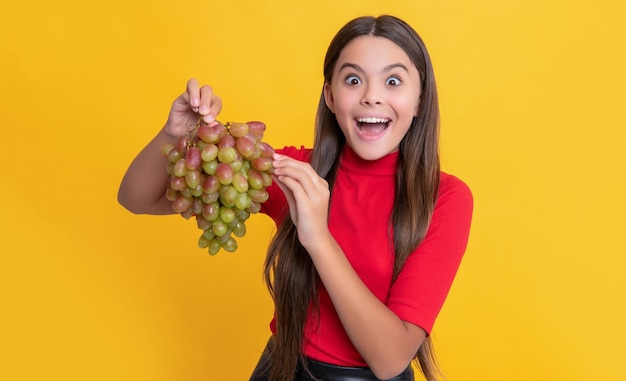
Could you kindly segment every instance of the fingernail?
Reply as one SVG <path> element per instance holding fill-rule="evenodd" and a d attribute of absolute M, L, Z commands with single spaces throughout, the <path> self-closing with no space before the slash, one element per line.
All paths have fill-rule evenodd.
<path fill-rule="evenodd" d="M 191 102 L 192 106 L 193 106 L 197 107 L 199 104 L 199 98 L 193 97 L 191 100 Z"/>
<path fill-rule="evenodd" d="M 206 105 L 202 105 L 199 110 L 201 114 L 205 114 L 208 113 L 209 110 L 207 106 Z"/>
<path fill-rule="evenodd" d="M 205 123 L 212 123 L 215 119 L 212 115 L 208 114 L 210 115 L 205 115 L 203 119 L 204 119 Z"/>

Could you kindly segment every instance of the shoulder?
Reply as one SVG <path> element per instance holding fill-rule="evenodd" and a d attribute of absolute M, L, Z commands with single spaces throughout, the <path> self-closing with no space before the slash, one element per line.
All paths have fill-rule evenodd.
<path fill-rule="evenodd" d="M 444 197 L 448 197 L 452 196 L 455 198 L 459 198 L 471 202 L 473 201 L 473 196 L 470 188 L 464 181 L 457 177 L 453 175 L 444 172 L 440 172 L 440 177 L 438 195 L 438 199 Z"/>
<path fill-rule="evenodd" d="M 474 203 L 472 191 L 468 185 L 461 179 L 453 175 L 441 171 L 439 187 L 435 209 L 435 214 L 454 215 L 458 217 L 465 216 L 471 218 Z"/>

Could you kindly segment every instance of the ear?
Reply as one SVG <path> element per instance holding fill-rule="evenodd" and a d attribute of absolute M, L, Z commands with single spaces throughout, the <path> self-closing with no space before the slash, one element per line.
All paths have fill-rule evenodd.
<path fill-rule="evenodd" d="M 330 84 L 327 82 L 324 83 L 323 91 L 325 103 L 326 105 L 334 115 L 335 112 L 334 107 L 334 101 L 332 93 Z"/>

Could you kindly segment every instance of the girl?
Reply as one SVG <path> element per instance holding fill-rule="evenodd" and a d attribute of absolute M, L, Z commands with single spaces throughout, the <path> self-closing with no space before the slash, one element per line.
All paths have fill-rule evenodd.
<path fill-rule="evenodd" d="M 429 335 L 446 297 L 464 253 L 468 238 L 473 204 L 470 190 L 460 179 L 440 171 L 438 148 L 439 109 L 433 71 L 427 50 L 417 33 L 401 19 L 390 16 L 356 18 L 344 26 L 331 42 L 324 63 L 324 82 L 316 119 L 315 141 L 312 149 L 288 147 L 276 151 L 273 162 L 275 181 L 262 211 L 272 217 L 279 227 L 270 245 L 265 262 L 265 277 L 275 304 L 275 315 L 270 324 L 272 336 L 250 380 L 414 380 L 410 361 L 415 358 L 428 381 L 438 378 Z M 207 86 L 200 87 L 193 78 L 187 85 L 187 90 L 174 101 L 166 125 L 130 165 L 119 190 L 119 202 L 134 213 L 173 214 L 170 203 L 164 195 L 168 178 L 160 148 L 166 142 L 175 143 L 200 116 L 212 124 L 221 109 L 221 99 Z"/>

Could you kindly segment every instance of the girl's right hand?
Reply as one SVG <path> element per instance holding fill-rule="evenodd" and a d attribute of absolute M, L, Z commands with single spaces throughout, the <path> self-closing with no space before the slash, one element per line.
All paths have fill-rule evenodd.
<path fill-rule="evenodd" d="M 178 138 L 186 134 L 189 130 L 195 126 L 198 120 L 201 115 L 206 123 L 212 123 L 220 112 L 222 107 L 222 103 L 221 98 L 213 93 L 213 89 L 207 85 L 200 87 L 197 80 L 192 78 L 187 83 L 186 91 L 174 100 L 166 123 L 164 129 L 167 134 L 174 138 Z"/>

